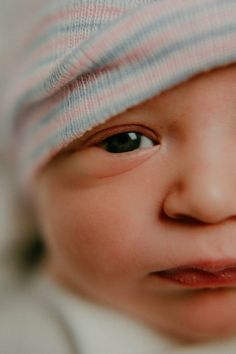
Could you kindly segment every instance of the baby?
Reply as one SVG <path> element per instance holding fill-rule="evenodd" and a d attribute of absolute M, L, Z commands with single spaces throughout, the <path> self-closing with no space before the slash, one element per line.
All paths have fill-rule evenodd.
<path fill-rule="evenodd" d="M 12 123 L 16 167 L 20 186 L 33 207 L 46 250 L 38 271 L 5 308 L 0 324 L 5 328 L 0 343 L 1 353 L 106 353 L 212 353 L 234 353 L 236 349 L 236 237 L 236 154 L 236 1 L 222 0 L 97 1 L 64 1 L 44 7 L 38 21 L 25 39 L 20 64 L 10 82 L 6 97 L 6 116 Z M 26 314 L 26 323 L 23 330 L 15 318 L 22 318 Z"/>

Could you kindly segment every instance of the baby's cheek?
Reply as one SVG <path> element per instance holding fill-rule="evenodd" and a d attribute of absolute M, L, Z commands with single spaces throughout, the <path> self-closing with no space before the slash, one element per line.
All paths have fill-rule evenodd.
<path fill-rule="evenodd" d="M 139 149 L 127 153 L 119 154 L 109 153 L 102 149 L 95 146 L 92 146 L 80 151 L 75 152 L 62 157 L 58 164 L 55 164 L 56 172 L 59 176 L 61 181 L 68 187 L 74 186 L 75 187 L 86 187 L 103 183 L 104 179 L 111 179 L 128 172 L 134 170 L 147 161 L 156 153 L 158 153 L 159 145 L 157 146 L 152 146 L 151 148 Z"/>
<path fill-rule="evenodd" d="M 126 192 L 122 193 L 123 188 L 119 189 L 118 182 L 115 189 L 113 184 L 80 190 L 68 192 L 64 195 L 63 202 L 64 208 L 59 208 L 57 216 L 57 221 L 54 226 L 54 242 L 56 246 L 56 250 L 64 260 L 81 277 L 100 283 L 109 282 L 111 287 L 122 285 L 130 283 L 130 279 L 137 276 L 137 270 L 141 266 L 142 262 L 143 243 L 145 239 L 139 236 L 140 229 L 137 220 L 140 220 L 140 207 L 143 207 L 133 201 L 131 189 L 128 196 Z"/>
<path fill-rule="evenodd" d="M 81 283 L 85 282 L 100 285 L 107 282 L 107 286 L 119 288 L 128 287 L 132 279 L 137 279 L 150 252 L 150 247 L 147 246 L 149 231 L 148 226 L 151 213 L 146 210 L 149 203 L 147 196 L 152 196 L 147 190 L 147 184 L 140 183 L 144 178 L 137 170 L 133 170 L 110 178 L 87 180 L 87 183 L 80 184 L 80 178 L 76 178 L 77 174 L 72 174 L 73 181 L 66 175 L 57 174 L 47 181 L 40 196 L 42 201 L 41 206 L 44 211 L 44 223 L 48 226 L 45 228 L 46 240 L 51 252 L 58 261 L 57 263 L 63 263 L 63 267 L 69 271 Z"/>

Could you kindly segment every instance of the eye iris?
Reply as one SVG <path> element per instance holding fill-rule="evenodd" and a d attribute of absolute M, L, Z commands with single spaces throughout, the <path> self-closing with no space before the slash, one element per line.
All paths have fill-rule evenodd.
<path fill-rule="evenodd" d="M 139 148 L 141 143 L 142 134 L 141 134 L 134 132 L 123 132 L 125 133 L 120 133 L 112 136 L 106 139 L 102 142 L 102 147 L 107 151 L 113 153 L 121 153 L 125 152 L 132 151 Z"/>

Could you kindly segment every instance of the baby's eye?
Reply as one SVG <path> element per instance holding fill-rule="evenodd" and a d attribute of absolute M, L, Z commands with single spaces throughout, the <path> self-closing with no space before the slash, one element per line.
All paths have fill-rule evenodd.
<path fill-rule="evenodd" d="M 103 140 L 98 146 L 110 153 L 123 153 L 131 151 L 138 149 L 148 148 L 153 146 L 157 144 L 155 141 L 141 133 L 132 131 L 128 131 L 130 132 L 124 132 L 113 135 Z"/>

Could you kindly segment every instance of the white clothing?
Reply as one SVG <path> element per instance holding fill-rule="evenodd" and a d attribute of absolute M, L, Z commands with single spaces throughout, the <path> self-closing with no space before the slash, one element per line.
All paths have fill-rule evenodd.
<path fill-rule="evenodd" d="M 236 354 L 236 341 L 191 347 L 181 347 L 174 342 L 154 333 L 147 328 L 119 313 L 94 304 L 80 297 L 71 294 L 57 285 L 46 275 L 36 275 L 34 279 L 23 286 L 14 288 L 14 294 L 7 296 L 0 307 L 0 354 L 7 354 L 132 354 L 217 354 Z"/>

